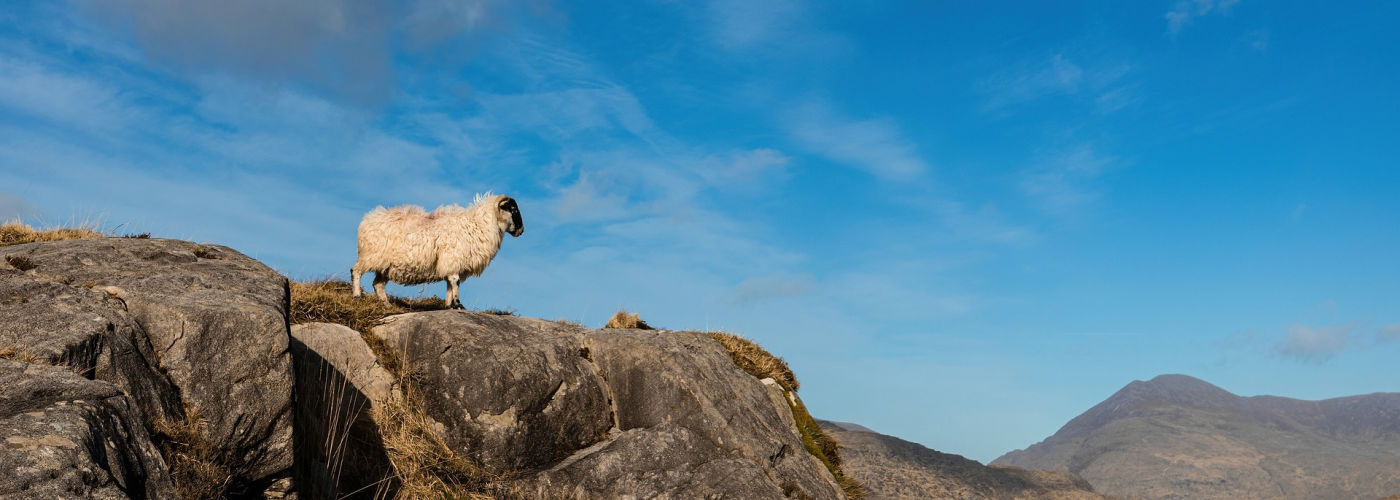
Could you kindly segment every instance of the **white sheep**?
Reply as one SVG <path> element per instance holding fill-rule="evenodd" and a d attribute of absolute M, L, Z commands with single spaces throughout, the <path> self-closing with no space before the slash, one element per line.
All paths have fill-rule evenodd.
<path fill-rule="evenodd" d="M 358 228 L 358 258 L 352 269 L 353 296 L 361 297 L 361 276 L 367 272 L 375 272 L 373 286 L 378 297 L 387 303 L 386 283 L 391 280 L 399 284 L 412 285 L 445 280 L 447 284 L 446 300 L 450 307 L 461 308 L 458 287 L 462 279 L 480 275 L 498 252 L 505 232 L 517 237 L 523 233 L 523 222 L 515 200 L 505 195 L 494 195 L 488 192 L 477 196 L 472 205 L 465 208 L 454 204 L 440 207 L 430 213 L 418 206 L 404 205 L 388 209 L 377 207 L 365 215 Z"/>

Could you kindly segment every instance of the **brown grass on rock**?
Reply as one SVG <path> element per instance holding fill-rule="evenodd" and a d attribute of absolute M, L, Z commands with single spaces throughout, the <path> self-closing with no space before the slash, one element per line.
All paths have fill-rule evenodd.
<path fill-rule="evenodd" d="M 8 264 L 22 272 L 37 268 L 38 264 L 23 256 L 15 255 L 10 256 L 6 256 L 5 260 Z"/>
<path fill-rule="evenodd" d="M 490 482 L 502 479 L 488 474 L 478 467 L 457 455 L 433 430 L 434 422 L 419 410 L 418 397 L 413 383 L 404 384 L 404 399 L 391 399 L 373 408 L 372 414 L 379 427 L 380 437 L 400 485 L 396 498 L 405 499 L 433 498 L 452 499 L 488 499 L 492 497 L 478 493 Z"/>
<path fill-rule="evenodd" d="M 54 228 L 43 230 L 37 230 L 26 224 L 15 222 L 0 224 L 0 246 L 6 246 L 26 243 L 87 238 L 99 238 L 107 235 L 91 227 Z"/>
<path fill-rule="evenodd" d="M 735 364 L 747 373 L 758 378 L 772 378 L 787 391 L 796 391 L 800 388 L 800 384 L 786 362 L 781 358 L 773 355 L 754 342 L 740 336 L 724 332 L 710 332 L 709 335 L 716 340 L 728 350 Z"/>
<path fill-rule="evenodd" d="M 653 328 L 640 318 L 638 314 L 628 312 L 624 310 L 619 310 L 615 315 L 610 318 L 603 328 L 637 329 L 646 330 L 652 330 Z"/>
<path fill-rule="evenodd" d="M 444 309 L 446 305 L 442 299 L 436 298 L 406 299 L 394 297 L 387 304 L 372 295 L 353 297 L 350 283 L 336 280 L 291 282 L 291 323 L 325 322 L 342 324 L 365 334 L 379 321 L 388 316 L 403 313 Z"/>
<path fill-rule="evenodd" d="M 41 363 L 40 360 L 25 350 L 21 348 L 13 346 L 0 346 L 0 359 L 30 363 Z"/>
<path fill-rule="evenodd" d="M 185 421 L 158 421 L 154 423 L 154 438 L 167 462 L 170 474 L 180 498 L 190 500 L 199 499 L 224 498 L 229 491 L 233 476 L 226 457 L 220 452 L 218 445 L 204 437 L 203 431 L 207 424 L 194 408 L 186 408 Z"/>

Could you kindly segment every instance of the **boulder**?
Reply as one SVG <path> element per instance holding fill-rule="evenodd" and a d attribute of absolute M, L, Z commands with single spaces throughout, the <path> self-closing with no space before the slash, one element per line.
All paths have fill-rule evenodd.
<path fill-rule="evenodd" d="M 40 362 L 65 366 L 80 376 L 112 382 L 130 396 L 142 413 L 150 420 L 183 418 L 175 388 L 156 367 L 153 351 L 145 333 L 128 314 L 123 303 L 106 292 L 42 280 L 29 273 L 0 270 L 0 328 L 0 349 L 9 349 Z"/>
<path fill-rule="evenodd" d="M 295 475 L 299 493 L 308 498 L 379 498 L 382 491 L 393 491 L 396 485 L 372 410 L 377 405 L 398 394 L 393 376 L 383 367 L 357 331 L 341 325 L 325 323 L 310 323 L 291 326 L 291 349 L 296 377 Z"/>
<path fill-rule="evenodd" d="M 458 453 L 482 464 L 490 472 L 516 478 L 498 486 L 498 495 L 510 497 L 594 498 L 691 496 L 843 498 L 842 492 L 829 473 L 807 453 L 793 425 L 789 408 L 779 408 L 763 384 L 734 365 L 726 349 L 707 335 L 693 332 L 622 330 L 593 331 L 543 320 L 460 311 L 439 311 L 392 316 L 372 332 L 397 353 L 416 379 L 422 398 L 422 411 L 436 422 L 442 437 Z"/>
<path fill-rule="evenodd" d="M 123 303 L 128 315 L 145 335 L 137 343 L 148 343 L 157 366 L 177 389 L 182 404 L 207 419 L 206 436 L 237 463 L 228 464 L 235 475 L 233 494 L 255 492 L 288 473 L 292 462 L 292 375 L 287 326 L 288 295 L 286 279 L 263 264 L 226 247 L 163 239 L 100 238 L 14 245 L 0 248 L 0 257 L 19 257 L 31 267 L 27 274 L 39 280 L 102 291 Z"/>
<path fill-rule="evenodd" d="M 497 475 L 514 471 L 544 468 L 585 447 L 604 439 L 614 424 L 607 386 L 572 327 L 542 320 L 457 311 L 436 311 L 398 315 L 389 318 L 372 332 L 398 352 L 402 362 L 420 383 L 423 412 L 440 426 L 443 439 L 461 455 Z"/>
<path fill-rule="evenodd" d="M 6 360 L 0 361 L 0 436 L 0 494 L 0 498 L 174 498 L 175 491 L 160 453 L 152 443 L 134 403 L 118 387 L 107 382 L 88 380 L 59 367 Z"/>
<path fill-rule="evenodd" d="M 748 468 L 764 472 L 770 484 L 790 498 L 841 498 L 845 496 L 829 471 L 804 448 L 789 406 L 776 404 L 766 384 L 737 368 L 726 349 L 707 334 L 694 332 L 627 330 L 601 330 L 586 334 L 583 343 L 606 378 L 613 394 L 619 430 L 682 428 L 695 435 L 696 448 L 713 448 L 715 455 L 746 462 Z M 756 489 L 743 497 L 763 498 L 767 494 Z M 667 469 L 658 464 L 651 466 L 656 473 Z"/>

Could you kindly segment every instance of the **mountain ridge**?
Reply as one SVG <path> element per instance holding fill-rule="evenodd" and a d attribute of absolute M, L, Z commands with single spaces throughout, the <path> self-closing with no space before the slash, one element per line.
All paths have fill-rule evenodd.
<path fill-rule="evenodd" d="M 1172 374 L 1132 382 L 1069 422 L 1043 441 L 998 457 L 992 464 L 1070 472 L 1081 475 L 1104 494 L 1153 498 L 1318 498 L 1377 498 L 1400 491 L 1400 393 L 1375 393 L 1311 401 L 1268 395 L 1243 397 L 1188 375 Z"/>

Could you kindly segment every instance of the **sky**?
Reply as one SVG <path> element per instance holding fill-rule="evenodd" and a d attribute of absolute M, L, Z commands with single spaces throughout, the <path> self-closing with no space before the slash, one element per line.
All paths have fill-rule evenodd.
<path fill-rule="evenodd" d="M 729 330 L 754 339 L 789 362 L 803 384 L 800 394 L 816 417 L 850 422 L 984 462 L 1039 441 L 1125 384 L 1167 373 L 1188 373 L 1241 395 L 1269 394 L 1310 399 L 1400 390 L 1400 96 L 1400 5 L 1216 0 L 1117 2 L 809 2 L 805 1 L 621 2 L 362 0 L 191 2 L 160 0 L 19 1 L 0 11 L 0 218 L 44 226 L 88 223 L 112 230 L 228 245 L 295 279 L 348 278 L 359 218 L 374 206 L 465 204 L 487 190 L 517 198 L 527 231 L 506 241 L 485 275 L 463 282 L 463 304 L 598 326 L 622 307 L 665 329 Z M 444 294 L 443 284 L 391 288 L 407 296 Z"/>

